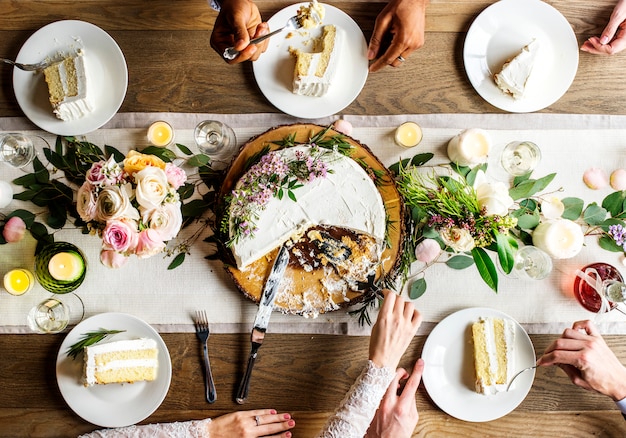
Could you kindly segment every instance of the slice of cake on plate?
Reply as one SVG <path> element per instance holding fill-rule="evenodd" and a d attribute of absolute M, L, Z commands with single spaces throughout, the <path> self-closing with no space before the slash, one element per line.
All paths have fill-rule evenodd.
<path fill-rule="evenodd" d="M 505 318 L 489 317 L 484 317 L 473 323 L 472 328 L 472 336 L 474 351 L 474 358 L 476 378 L 475 385 L 476 392 L 487 395 L 505 391 L 508 383 L 514 372 L 514 360 L 513 349 L 515 338 L 515 327 L 513 321 Z"/>
<path fill-rule="evenodd" d="M 48 86 L 49 96 L 49 100 L 52 106 L 54 114 L 61 120 L 68 121 L 79 119 L 92 112 L 94 108 L 88 89 L 88 82 L 84 59 L 84 53 L 82 49 L 77 51 L 75 55 L 67 56 L 59 63 L 53 64 L 44 70 L 44 74 L 45 80 Z"/>
<path fill-rule="evenodd" d="M 503 93 L 511 95 L 516 100 L 524 97 L 527 85 L 533 69 L 540 46 L 538 40 L 534 40 L 527 45 L 513 58 L 505 63 L 500 71 L 494 75 L 494 79 L 498 87 Z"/>
<path fill-rule="evenodd" d="M 91 386 L 97 384 L 124 383 L 131 383 L 141 381 L 152 381 L 156 379 L 158 368 L 158 348 L 155 340 L 146 338 L 131 340 L 124 340 L 84 347 L 84 380 L 85 386 Z"/>

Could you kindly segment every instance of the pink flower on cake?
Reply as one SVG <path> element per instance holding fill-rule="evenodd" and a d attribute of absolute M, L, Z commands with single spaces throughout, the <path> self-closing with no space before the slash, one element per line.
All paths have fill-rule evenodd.
<path fill-rule="evenodd" d="M 13 243 L 18 242 L 23 239 L 26 229 L 26 224 L 21 218 L 17 216 L 13 216 L 5 224 L 3 229 L 2 234 L 7 243 Z"/>

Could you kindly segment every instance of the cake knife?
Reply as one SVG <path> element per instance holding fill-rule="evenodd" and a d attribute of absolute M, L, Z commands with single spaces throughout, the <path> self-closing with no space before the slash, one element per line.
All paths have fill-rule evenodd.
<path fill-rule="evenodd" d="M 270 319 L 278 287 L 282 279 L 289 260 L 289 252 L 287 246 L 283 245 L 280 250 L 275 260 L 270 273 L 265 283 L 260 300 L 258 309 L 251 335 L 251 350 L 247 365 L 246 371 L 240 384 L 236 397 L 236 402 L 241 405 L 246 401 L 248 394 L 252 370 L 259 350 L 263 342 L 264 338 Z"/>

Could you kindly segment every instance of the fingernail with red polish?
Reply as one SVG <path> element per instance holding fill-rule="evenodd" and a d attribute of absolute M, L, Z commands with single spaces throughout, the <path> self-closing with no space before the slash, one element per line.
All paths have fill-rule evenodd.
<path fill-rule="evenodd" d="M 291 418 L 290 414 L 284 414 L 284 419 L 289 420 Z"/>
<path fill-rule="evenodd" d="M 292 420 L 288 422 L 288 425 L 291 427 L 295 425 L 295 421 Z"/>

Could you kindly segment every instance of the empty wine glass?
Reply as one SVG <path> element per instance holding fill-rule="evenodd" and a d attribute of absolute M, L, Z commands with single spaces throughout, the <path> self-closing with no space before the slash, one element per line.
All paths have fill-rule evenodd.
<path fill-rule="evenodd" d="M 59 333 L 65 330 L 68 326 L 76 324 L 82 320 L 84 316 L 84 305 L 82 299 L 77 295 L 73 293 L 62 296 L 64 297 L 52 296 L 40 302 L 31 308 L 28 314 L 27 321 L 29 328 L 36 333 L 49 334 Z"/>
<path fill-rule="evenodd" d="M 512 271 L 517 278 L 522 279 L 527 279 L 540 280 L 546 278 L 550 273 L 552 269 L 552 259 L 548 254 L 536 247 L 532 246 L 526 246 L 519 249 L 514 256 L 514 265 Z"/>
<path fill-rule="evenodd" d="M 226 167 L 236 152 L 237 150 L 237 142 L 235 134 L 232 128 L 222 122 L 211 120 L 207 120 L 199 123 L 194 130 L 194 138 L 199 150 L 211 159 L 211 167 L 218 169 Z"/>
<path fill-rule="evenodd" d="M 15 168 L 22 168 L 32 162 L 36 154 L 35 147 L 31 138 L 25 135 L 18 133 L 7 133 L 0 136 L 0 161 L 6 163 Z"/>
<path fill-rule="evenodd" d="M 504 149 L 501 156 L 501 165 L 508 173 L 514 176 L 519 176 L 527 174 L 534 170 L 541 159 L 541 152 L 538 146 L 534 143 L 527 141 L 509 143 Z"/>

